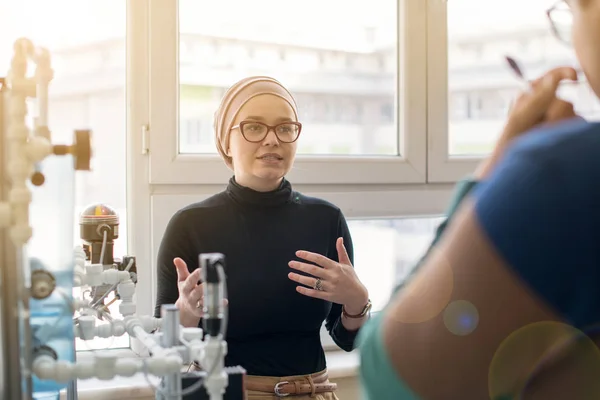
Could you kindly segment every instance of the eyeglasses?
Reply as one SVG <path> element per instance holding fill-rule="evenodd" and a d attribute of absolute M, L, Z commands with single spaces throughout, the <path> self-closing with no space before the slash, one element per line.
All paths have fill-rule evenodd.
<path fill-rule="evenodd" d="M 546 13 L 551 25 L 552 32 L 557 39 L 567 45 L 571 45 L 571 34 L 573 22 L 573 15 L 571 10 L 564 0 L 560 0 L 547 10 Z"/>
<path fill-rule="evenodd" d="M 298 122 L 289 122 L 281 123 L 273 126 L 260 122 L 248 121 L 244 121 L 237 125 L 231 128 L 235 129 L 239 128 L 242 135 L 246 141 L 254 143 L 261 142 L 265 139 L 269 131 L 272 129 L 279 140 L 284 143 L 292 143 L 297 140 L 301 132 L 302 124 Z"/>

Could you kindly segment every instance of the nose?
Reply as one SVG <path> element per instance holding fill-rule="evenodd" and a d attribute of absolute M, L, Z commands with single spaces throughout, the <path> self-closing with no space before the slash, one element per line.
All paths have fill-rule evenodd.
<path fill-rule="evenodd" d="M 277 146 L 280 144 L 276 134 L 273 128 L 269 128 L 265 137 L 265 138 L 262 143 L 265 146 Z"/>

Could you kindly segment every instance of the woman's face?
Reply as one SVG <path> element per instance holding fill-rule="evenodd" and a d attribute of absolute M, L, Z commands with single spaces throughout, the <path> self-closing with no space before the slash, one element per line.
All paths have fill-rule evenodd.
<path fill-rule="evenodd" d="M 565 0 L 572 10 L 573 16 L 572 42 L 579 62 L 591 87 L 597 96 L 600 97 L 600 0 Z"/>
<path fill-rule="evenodd" d="M 232 130 L 230 136 L 228 154 L 232 159 L 235 178 L 239 184 L 260 191 L 267 191 L 276 189 L 282 179 L 292 167 L 296 155 L 297 142 L 289 143 L 282 142 L 277 136 L 273 129 L 269 129 L 263 140 L 255 143 L 245 139 L 239 127 Z M 284 100 L 274 95 L 264 94 L 252 98 L 242 106 L 234 122 L 234 127 L 245 121 L 260 122 L 270 126 L 274 126 L 286 122 L 297 122 L 293 108 Z M 246 126 L 245 131 L 247 136 L 258 129 L 252 126 Z"/>

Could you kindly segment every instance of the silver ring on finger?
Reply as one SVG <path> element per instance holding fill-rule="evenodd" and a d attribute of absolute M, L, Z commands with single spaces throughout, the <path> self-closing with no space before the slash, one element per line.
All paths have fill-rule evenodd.
<path fill-rule="evenodd" d="M 323 291 L 323 282 L 321 278 L 317 278 L 314 287 L 315 290 L 319 291 Z"/>

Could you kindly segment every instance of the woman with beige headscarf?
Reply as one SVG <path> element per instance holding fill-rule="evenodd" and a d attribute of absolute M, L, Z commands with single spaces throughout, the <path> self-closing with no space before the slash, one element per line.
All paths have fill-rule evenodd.
<path fill-rule="evenodd" d="M 172 217 L 161 243 L 158 258 L 158 290 L 156 314 L 162 304 L 176 303 L 180 311 L 182 325 L 192 327 L 199 326 L 202 316 L 203 284 L 199 284 L 198 253 L 221 252 L 226 256 L 229 316 L 227 337 L 228 349 L 225 365 L 241 365 L 247 372 L 246 386 L 252 399 L 270 399 L 274 396 L 291 395 L 295 398 L 335 399 L 336 385 L 328 380 L 325 356 L 320 340 L 320 330 L 323 323 L 338 346 L 347 351 L 352 351 L 357 332 L 367 318 L 370 307 L 368 292 L 357 276 L 352 266 L 353 254 L 352 241 L 345 218 L 339 208 L 323 200 L 306 196 L 294 190 L 285 177 L 292 167 L 302 126 L 299 121 L 296 103 L 289 91 L 273 78 L 259 76 L 240 80 L 227 91 L 215 115 L 215 137 L 218 151 L 233 174 L 225 191 L 181 210 Z"/>

